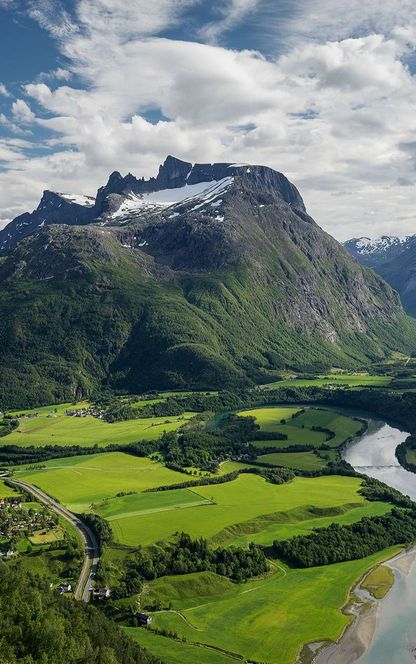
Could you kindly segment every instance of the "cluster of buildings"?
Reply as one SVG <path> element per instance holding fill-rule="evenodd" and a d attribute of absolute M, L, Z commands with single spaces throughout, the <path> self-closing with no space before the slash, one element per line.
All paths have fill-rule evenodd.
<path fill-rule="evenodd" d="M 92 597 L 94 599 L 99 600 L 103 600 L 108 599 L 111 595 L 111 591 L 110 589 L 106 587 L 100 588 L 95 588 L 95 587 L 91 589 Z"/>
<path fill-rule="evenodd" d="M 48 531 L 56 525 L 56 517 L 45 509 L 38 511 L 32 508 L 28 509 L 24 508 L 21 499 L 17 498 L 2 498 L 0 501 L 0 537 L 8 539 L 25 536 L 30 536 L 36 531 Z"/>
<path fill-rule="evenodd" d="M 94 417 L 99 419 L 103 419 L 105 412 L 105 410 L 93 407 L 88 407 L 84 408 L 69 409 L 64 412 L 67 416 L 83 418 L 89 416 Z"/>
<path fill-rule="evenodd" d="M 1 498 L 0 501 L 0 509 L 6 508 L 9 507 L 12 509 L 21 509 L 22 507 L 22 501 L 19 499 L 15 499 L 9 500 L 6 498 Z"/>

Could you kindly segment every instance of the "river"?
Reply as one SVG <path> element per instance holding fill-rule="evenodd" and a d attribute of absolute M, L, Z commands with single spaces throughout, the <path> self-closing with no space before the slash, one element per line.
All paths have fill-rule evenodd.
<path fill-rule="evenodd" d="M 395 575 L 395 582 L 393 587 L 385 598 L 379 603 L 374 634 L 371 644 L 364 654 L 357 659 L 352 653 L 341 652 L 337 646 L 330 647 L 317 658 L 317 662 L 352 664 L 356 662 L 360 664 L 415 664 L 416 649 L 416 565 L 412 562 L 414 557 L 407 556 L 407 570 L 401 560 L 392 560 L 390 565 Z M 378 479 L 416 500 L 416 475 L 407 471 L 400 466 L 395 456 L 395 448 L 407 438 L 408 434 L 381 421 L 369 420 L 369 430 L 360 438 L 348 444 L 344 450 L 344 458 L 359 472 Z"/>

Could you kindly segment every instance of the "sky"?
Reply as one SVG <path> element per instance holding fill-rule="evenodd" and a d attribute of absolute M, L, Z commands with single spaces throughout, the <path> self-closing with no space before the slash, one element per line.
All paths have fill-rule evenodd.
<path fill-rule="evenodd" d="M 190 162 L 230 161 L 263 164 L 281 171 L 299 188 L 309 212 L 322 227 L 340 240 L 363 236 L 374 237 L 384 234 L 416 234 L 415 184 L 416 180 L 416 3 L 412 0 L 129 0 L 0 0 L 0 228 L 20 213 L 36 208 L 44 189 L 93 195 L 113 170 L 148 177 L 155 174 L 168 153 Z"/>

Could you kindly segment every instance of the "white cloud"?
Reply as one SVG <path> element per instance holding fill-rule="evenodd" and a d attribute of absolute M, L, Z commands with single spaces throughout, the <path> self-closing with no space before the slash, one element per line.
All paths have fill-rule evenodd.
<path fill-rule="evenodd" d="M 22 99 L 18 99 L 12 103 L 12 110 L 13 116 L 16 122 L 20 122 L 23 124 L 28 124 L 32 123 L 36 119 L 35 115 L 30 108 L 27 102 Z"/>
<path fill-rule="evenodd" d="M 6 87 L 3 83 L 0 83 L 0 96 L 6 97 L 10 97 L 11 96 Z"/>
<path fill-rule="evenodd" d="M 389 35 L 375 33 L 351 38 L 350 34 L 359 18 L 358 3 L 352 0 L 351 15 L 346 15 L 347 3 L 337 2 L 340 39 L 299 42 L 274 61 L 249 50 L 236 51 L 213 45 L 155 37 L 156 33 L 177 23 L 191 0 L 156 0 L 152 4 L 139 0 L 129 7 L 115 0 L 78 0 L 62 31 L 56 28 L 52 2 L 37 3 L 38 20 L 54 34 L 67 61 L 64 71 L 74 76 L 75 88 L 69 75 L 48 75 L 24 87 L 22 98 L 12 103 L 13 123 L 51 131 L 44 156 L 26 157 L 28 144 L 0 145 L 0 157 L 9 169 L 0 174 L 0 217 L 8 218 L 37 204 L 42 188 L 69 189 L 92 194 L 113 169 L 149 176 L 168 153 L 193 161 L 224 160 L 263 163 L 285 172 L 299 187 L 311 212 L 322 225 L 343 240 L 350 235 L 373 235 L 375 231 L 414 232 L 414 189 L 403 184 L 416 181 L 416 135 L 416 81 L 406 64 L 416 42 L 414 24 L 404 26 L 376 0 L 382 16 L 377 23 L 388 27 Z M 324 34 L 334 20 L 327 17 L 328 27 L 318 20 L 324 10 L 323 2 L 298 3 L 298 19 L 291 19 L 292 35 L 300 34 L 300 15 L 311 17 L 311 34 Z M 213 40 L 255 7 L 254 1 L 228 3 L 228 10 L 217 23 L 206 26 Z M 159 109 L 167 120 L 152 124 L 141 116 L 151 109 Z M 372 25 L 366 5 L 362 6 L 362 25 Z M 396 6 L 398 20 L 402 16 L 400 7 Z"/>
<path fill-rule="evenodd" d="M 10 131 L 15 134 L 23 135 L 28 133 L 28 130 L 23 129 L 22 127 L 15 123 L 10 120 L 4 113 L 0 113 L 0 125 L 2 125 L 8 129 Z"/>
<path fill-rule="evenodd" d="M 203 27 L 200 31 L 200 35 L 209 42 L 214 43 L 218 41 L 219 37 L 236 26 L 259 6 L 261 0 L 228 0 L 224 6 L 220 10 L 221 17 L 216 21 L 211 22 Z"/>
<path fill-rule="evenodd" d="M 413 26 L 416 18 L 416 7 L 413 0 L 373 0 L 366 2 L 358 0 L 291 0 L 291 13 L 281 24 L 280 34 L 284 35 L 287 44 L 297 44 L 299 40 L 321 42 L 329 40 L 340 40 L 353 36 L 363 36 L 376 33 L 388 35 L 397 27 Z"/>
<path fill-rule="evenodd" d="M 72 73 L 66 69 L 59 67 L 55 69 L 48 72 L 41 72 L 38 77 L 39 80 L 44 81 L 69 81 L 72 77 Z"/>
<path fill-rule="evenodd" d="M 78 31 L 78 27 L 72 20 L 67 10 L 62 7 L 62 3 L 60 3 L 55 0 L 29 0 L 28 4 L 29 8 L 29 15 L 40 24 L 40 26 L 52 34 L 55 38 L 64 39 Z"/>

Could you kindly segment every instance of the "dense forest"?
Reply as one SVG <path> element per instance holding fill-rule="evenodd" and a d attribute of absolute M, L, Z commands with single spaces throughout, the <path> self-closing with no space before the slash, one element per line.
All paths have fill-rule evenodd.
<path fill-rule="evenodd" d="M 46 581 L 26 573 L 19 567 L 12 569 L 4 563 L 0 563 L 0 664 L 96 664 L 160 664 L 159 660 L 145 651 L 130 639 L 112 622 L 105 617 L 103 613 L 93 607 L 61 596 L 50 589 Z"/>

